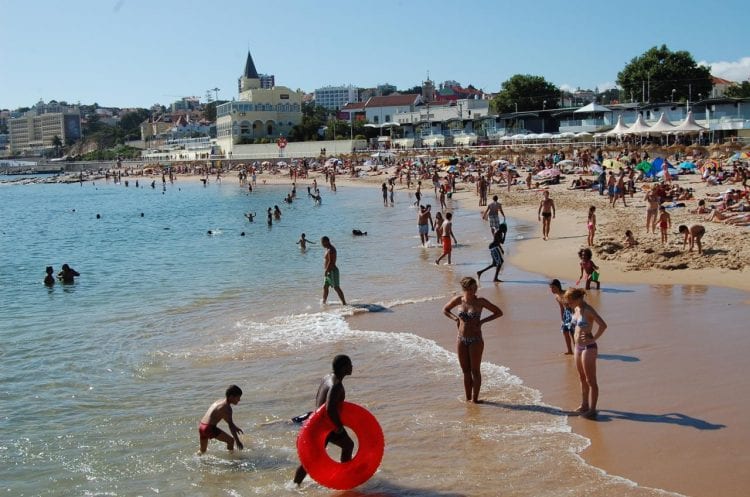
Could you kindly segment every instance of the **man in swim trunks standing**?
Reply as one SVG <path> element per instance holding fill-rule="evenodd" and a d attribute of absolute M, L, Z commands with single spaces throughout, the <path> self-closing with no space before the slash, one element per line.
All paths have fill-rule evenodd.
<path fill-rule="evenodd" d="M 321 244 L 326 250 L 324 256 L 324 276 L 323 299 L 323 304 L 327 304 L 327 299 L 330 287 L 332 286 L 338 295 L 343 305 L 346 305 L 345 297 L 339 285 L 339 271 L 336 265 L 337 255 L 336 249 L 331 243 L 327 236 L 323 236 L 321 239 Z"/>
<path fill-rule="evenodd" d="M 442 225 L 442 243 L 443 251 L 440 257 L 434 262 L 437 266 L 443 258 L 447 256 L 448 264 L 451 264 L 452 241 L 458 244 L 452 229 L 452 213 L 448 212 L 445 216 L 445 220 Z"/>
<path fill-rule="evenodd" d="M 434 230 L 433 218 L 432 220 L 430 205 L 426 206 L 420 206 L 420 211 L 418 215 L 418 229 L 420 237 L 420 240 L 423 246 L 426 246 L 429 240 L 429 231 L 430 229 Z"/>
<path fill-rule="evenodd" d="M 339 415 L 339 407 L 345 399 L 345 390 L 343 384 L 344 377 L 352 374 L 353 365 L 350 358 L 345 355 L 337 355 L 332 362 L 333 372 L 324 377 L 318 389 L 316 396 L 316 409 L 325 404 L 327 413 L 330 419 L 336 427 L 335 431 L 330 432 L 326 439 L 326 447 L 330 442 L 342 449 L 340 460 L 343 463 L 351 460 L 354 447 L 354 443 L 344 428 Z M 307 473 L 301 464 L 297 469 L 293 480 L 295 484 L 300 485 Z"/>
<path fill-rule="evenodd" d="M 232 418 L 232 405 L 236 405 L 240 400 L 243 391 L 236 385 L 232 385 L 225 391 L 225 399 L 219 399 L 211 405 L 201 420 L 199 426 L 200 448 L 200 454 L 206 453 L 209 439 L 215 438 L 226 443 L 228 450 L 233 450 L 235 442 L 240 450 L 244 448 L 240 440 L 238 434 L 243 432 L 240 428 L 235 425 Z M 224 419 L 229 426 L 232 436 L 217 427 L 217 423 Z"/>
<path fill-rule="evenodd" d="M 505 222 L 505 215 L 503 211 L 502 206 L 498 200 L 498 196 L 494 194 L 493 198 L 493 202 L 488 205 L 482 216 L 484 220 L 485 219 L 489 219 L 490 226 L 492 235 L 494 236 L 495 232 L 499 230 L 500 228 L 499 214 L 502 214 L 503 218 L 503 222 Z"/>
<path fill-rule="evenodd" d="M 544 196 L 540 204 L 538 211 L 538 220 L 542 222 L 542 228 L 543 240 L 547 240 L 549 237 L 551 219 L 555 217 L 555 210 L 554 201 L 549 196 L 549 191 L 545 190 L 543 194 Z"/>

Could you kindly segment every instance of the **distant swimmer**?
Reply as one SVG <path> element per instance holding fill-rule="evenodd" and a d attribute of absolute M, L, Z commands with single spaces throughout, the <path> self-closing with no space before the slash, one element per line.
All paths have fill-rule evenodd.
<path fill-rule="evenodd" d="M 256 212 L 248 212 L 246 213 L 245 214 L 246 219 L 247 218 L 250 223 L 254 222 L 254 218 L 257 216 Z"/>
<path fill-rule="evenodd" d="M 269 207 L 267 211 L 267 223 L 269 227 L 272 226 L 273 222 L 273 215 L 272 208 Z"/>
<path fill-rule="evenodd" d="M 314 200 L 316 204 L 320 205 L 322 202 L 322 198 L 319 191 L 316 188 L 315 193 L 309 193 L 309 196 Z"/>
<path fill-rule="evenodd" d="M 55 283 L 55 279 L 53 275 L 54 271 L 53 267 L 51 266 L 47 266 L 46 269 L 46 275 L 44 279 L 44 285 L 47 286 L 53 286 Z"/>
<path fill-rule="evenodd" d="M 358 229 L 353 229 L 352 231 L 352 235 L 355 236 L 366 236 L 368 232 L 364 232 Z"/>
<path fill-rule="evenodd" d="M 71 284 L 75 282 L 74 278 L 80 276 L 80 273 L 79 273 L 67 264 L 63 264 L 61 270 L 57 276 L 59 280 L 66 284 Z"/>
<path fill-rule="evenodd" d="M 302 233 L 300 239 L 296 244 L 300 245 L 300 248 L 303 252 L 307 247 L 307 243 L 315 244 L 313 243 L 316 243 L 307 239 L 305 233 Z"/>
<path fill-rule="evenodd" d="M 219 399 L 212 404 L 202 418 L 199 425 L 200 455 L 206 452 L 209 440 L 215 438 L 225 443 L 229 451 L 233 450 L 235 443 L 240 450 L 244 448 L 238 435 L 244 431 L 234 424 L 232 416 L 232 405 L 237 405 L 242 395 L 242 391 L 237 385 L 232 385 L 225 391 L 225 399 Z M 218 428 L 217 424 L 222 420 L 226 421 L 232 434 L 231 436 L 222 430 Z"/>
<path fill-rule="evenodd" d="M 276 206 L 275 204 L 273 213 L 275 221 L 279 221 L 281 218 L 282 213 L 277 204 Z"/>

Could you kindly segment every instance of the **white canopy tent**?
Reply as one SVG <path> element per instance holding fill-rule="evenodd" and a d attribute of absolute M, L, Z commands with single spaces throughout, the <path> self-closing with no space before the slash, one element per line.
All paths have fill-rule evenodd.
<path fill-rule="evenodd" d="M 651 127 L 646 124 L 644 120 L 642 115 L 638 115 L 638 116 L 635 122 L 626 132 L 626 134 L 639 135 L 646 135 L 652 132 Z"/>
<path fill-rule="evenodd" d="M 627 126 L 623 124 L 622 119 L 622 115 L 620 115 L 614 128 L 606 133 L 606 136 L 620 136 L 625 134 L 630 130 Z"/>
<path fill-rule="evenodd" d="M 699 133 L 703 131 L 707 131 L 707 128 L 697 124 L 694 118 L 692 111 L 689 111 L 684 121 L 672 129 L 671 132 L 677 134 L 694 134 Z"/>
<path fill-rule="evenodd" d="M 656 124 L 650 127 L 649 132 L 654 133 L 669 133 L 674 131 L 675 127 L 668 119 L 664 113 L 661 113 L 660 117 Z"/>

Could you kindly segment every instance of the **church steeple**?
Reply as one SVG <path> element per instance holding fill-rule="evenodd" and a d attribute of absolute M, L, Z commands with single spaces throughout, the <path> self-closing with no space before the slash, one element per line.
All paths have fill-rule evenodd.
<path fill-rule="evenodd" d="M 250 79 L 259 79 L 259 76 L 255 66 L 251 55 L 248 50 L 247 58 L 246 62 L 243 77 Z"/>
<path fill-rule="evenodd" d="M 250 52 L 248 51 L 246 62 L 243 75 L 239 79 L 239 92 L 242 93 L 248 90 L 258 89 L 261 88 L 261 82 Z"/>

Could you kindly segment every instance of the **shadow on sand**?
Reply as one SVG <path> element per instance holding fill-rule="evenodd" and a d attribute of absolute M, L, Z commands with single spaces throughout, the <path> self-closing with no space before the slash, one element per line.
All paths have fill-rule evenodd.
<path fill-rule="evenodd" d="M 600 354 L 596 357 L 599 359 L 606 360 L 613 360 L 625 362 L 640 362 L 640 359 L 638 357 L 630 356 L 615 354 Z"/>
<path fill-rule="evenodd" d="M 599 410 L 595 421 L 604 422 L 608 422 L 618 420 L 623 420 L 650 423 L 657 423 L 670 424 L 694 428 L 700 430 L 718 430 L 726 427 L 726 425 L 709 423 L 709 422 L 679 413 L 654 414 L 630 412 L 613 410 Z M 577 413 L 570 411 L 565 411 L 555 407 L 536 405 L 517 405 L 491 401 L 485 401 L 482 405 L 498 407 L 513 410 L 543 413 L 552 415 L 565 416 L 577 416 Z"/>

